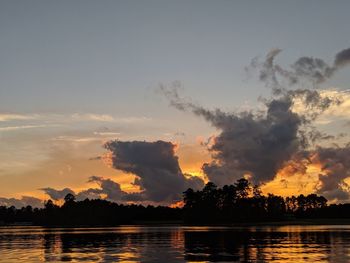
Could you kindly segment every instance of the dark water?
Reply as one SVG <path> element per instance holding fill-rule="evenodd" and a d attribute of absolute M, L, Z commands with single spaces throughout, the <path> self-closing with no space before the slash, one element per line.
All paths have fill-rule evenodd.
<path fill-rule="evenodd" d="M 19 263 L 40 262 L 162 262 L 166 263 L 177 262 L 316 262 L 350 262 L 350 226 L 317 226 L 247 227 L 241 228 L 219 227 L 176 227 L 123 226 L 111 228 L 75 228 L 71 229 L 57 228 L 25 227 L 0 227 L 0 262 L 15 262 Z"/>

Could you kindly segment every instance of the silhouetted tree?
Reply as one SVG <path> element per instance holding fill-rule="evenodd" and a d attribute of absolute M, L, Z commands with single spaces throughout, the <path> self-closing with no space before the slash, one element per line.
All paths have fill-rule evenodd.
<path fill-rule="evenodd" d="M 243 199 L 248 197 L 252 189 L 250 184 L 248 180 L 244 178 L 240 178 L 242 179 L 237 180 L 236 184 L 235 182 L 236 190 L 237 194 L 240 199 Z"/>
<path fill-rule="evenodd" d="M 279 220 L 290 219 L 294 217 L 314 217 L 319 214 L 321 210 L 326 208 L 327 201 L 324 197 L 313 194 L 306 196 L 302 195 L 289 197 L 285 199 L 283 197 L 270 194 L 268 196 L 264 196 L 259 186 L 252 186 L 247 179 L 242 178 L 232 185 L 226 185 L 221 188 L 210 182 L 206 184 L 204 188 L 200 191 L 194 191 L 191 188 L 184 192 L 184 214 L 186 222 L 193 223 L 233 222 L 237 222 L 273 220 Z"/>
<path fill-rule="evenodd" d="M 65 204 L 71 204 L 75 202 L 75 196 L 73 194 L 69 193 L 64 197 Z"/>
<path fill-rule="evenodd" d="M 281 219 L 284 217 L 286 210 L 284 199 L 282 197 L 270 194 L 269 194 L 267 198 L 267 207 L 268 217 L 275 220 L 277 219 Z"/>
<path fill-rule="evenodd" d="M 184 208 L 173 208 L 161 206 L 145 206 L 133 204 L 119 204 L 100 199 L 77 201 L 73 194 L 67 194 L 62 206 L 55 205 L 53 201 L 49 200 L 44 203 L 44 208 L 33 208 L 29 206 L 20 208 L 0 206 L 0 223 L 29 222 L 39 225 L 76 226 L 105 226 L 123 224 L 128 224 L 157 221 L 182 221 L 193 224 L 206 224 L 265 221 L 272 220 L 289 220 L 295 218 L 350 218 L 350 204 L 327 205 L 327 199 L 315 194 L 284 197 L 270 194 L 265 197 L 258 186 L 252 186 L 247 179 L 241 178 L 232 185 L 226 185 L 220 188 L 211 182 L 207 183 L 202 190 L 195 191 L 190 188 L 183 192 Z"/>

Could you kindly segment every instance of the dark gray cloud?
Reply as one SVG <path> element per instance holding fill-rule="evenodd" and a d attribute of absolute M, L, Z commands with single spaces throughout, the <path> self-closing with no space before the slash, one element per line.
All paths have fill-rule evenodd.
<path fill-rule="evenodd" d="M 334 67 L 339 68 L 346 66 L 350 63 L 350 48 L 346 49 L 345 49 L 336 54 L 334 63 Z"/>
<path fill-rule="evenodd" d="M 0 206 L 8 206 L 6 207 L 15 206 L 16 208 L 20 208 L 28 206 L 28 205 L 34 207 L 39 207 L 37 208 L 43 207 L 43 201 L 40 199 L 30 196 L 23 196 L 19 199 L 15 198 L 8 198 L 0 197 Z"/>
<path fill-rule="evenodd" d="M 48 188 L 44 188 L 38 189 L 44 191 L 50 198 L 56 201 L 61 200 L 68 194 L 72 194 L 75 195 L 74 191 L 69 188 L 65 188 L 61 190 L 58 190 L 53 188 L 47 187 Z"/>
<path fill-rule="evenodd" d="M 337 71 L 347 66 L 350 62 L 350 48 L 338 52 L 335 56 L 333 64 L 328 64 L 322 59 L 310 57 L 302 57 L 292 64 L 289 70 L 284 69 L 279 65 L 275 63 L 275 58 L 282 50 L 273 50 L 267 54 L 264 62 L 259 62 L 258 59 L 254 59 L 251 64 L 252 67 L 259 70 L 259 79 L 272 89 L 274 94 L 286 94 L 295 99 L 301 99 L 304 106 L 304 112 L 298 114 L 309 124 L 307 125 L 308 131 L 300 129 L 299 136 L 304 139 L 306 146 L 314 145 L 323 140 L 331 140 L 336 137 L 320 132 L 310 124 L 323 112 L 332 105 L 338 105 L 342 103 L 341 98 L 331 98 L 323 96 L 316 90 L 307 89 L 287 90 L 285 84 L 288 86 L 305 82 L 310 82 L 316 87 L 333 76 Z M 317 191 L 330 199 L 344 200 L 350 197 L 349 193 L 350 187 L 343 181 L 350 176 L 349 171 L 349 145 L 342 147 L 337 146 L 332 148 L 317 147 L 316 150 L 309 149 L 308 156 L 318 155 L 318 161 L 322 166 L 323 173 L 319 175 L 320 187 Z"/>
<path fill-rule="evenodd" d="M 342 102 L 341 98 L 333 97 L 322 96 L 319 91 L 315 90 L 305 89 L 298 89 L 294 90 L 291 90 L 283 92 L 288 96 L 289 96 L 293 99 L 297 99 L 301 100 L 302 104 L 304 107 L 306 111 L 315 111 L 315 110 L 321 113 L 333 105 L 338 105 Z M 305 115 L 305 111 L 299 114 Z"/>
<path fill-rule="evenodd" d="M 103 199 L 102 195 L 103 193 L 102 189 L 98 188 L 88 188 L 90 189 L 83 190 L 77 193 L 76 198 L 79 201 L 87 199 Z"/>
<path fill-rule="evenodd" d="M 209 150 L 212 152 L 213 162 L 204 164 L 203 170 L 207 175 L 209 179 L 221 185 L 231 183 L 246 174 L 251 175 L 252 179 L 255 183 L 261 183 L 269 181 L 273 179 L 276 173 L 283 165 L 287 161 L 296 153 L 303 148 L 303 143 L 298 136 L 298 132 L 304 120 L 291 111 L 292 102 L 287 96 L 278 100 L 273 100 L 266 104 L 267 110 L 266 115 L 258 116 L 248 113 L 226 115 L 225 121 L 223 116 L 217 116 L 218 112 L 214 113 L 213 119 L 220 119 L 221 126 L 217 125 L 217 121 L 213 122 L 214 126 L 220 129 L 221 133 L 215 138 L 215 142 Z"/>
<path fill-rule="evenodd" d="M 268 53 L 264 62 L 260 63 L 257 59 L 253 60 L 252 66 L 259 69 L 259 79 L 272 88 L 272 99 L 261 99 L 267 110 L 258 112 L 247 111 L 243 112 L 224 112 L 219 109 L 210 110 L 195 103 L 190 99 L 182 98 L 178 92 L 179 83 L 169 88 L 161 85 L 160 90 L 170 101 L 170 105 L 182 111 L 187 111 L 203 118 L 221 132 L 216 136 L 208 150 L 212 153 L 212 162 L 203 165 L 203 170 L 210 180 L 220 185 L 231 183 L 244 175 L 250 175 L 254 183 L 262 183 L 270 181 L 274 178 L 279 169 L 292 159 L 307 159 L 309 154 L 308 149 L 323 140 L 329 140 L 335 138 L 327 134 L 318 131 L 312 124 L 316 118 L 332 105 L 339 105 L 342 100 L 321 95 L 319 91 L 314 89 L 294 89 L 288 90 L 281 85 L 281 81 L 289 84 L 297 84 L 302 78 L 318 84 L 330 76 L 338 69 L 346 64 L 348 52 L 343 51 L 338 54 L 334 66 L 330 67 L 322 60 L 304 57 L 299 59 L 292 65 L 291 70 L 286 70 L 274 62 L 281 49 L 274 49 Z M 299 105 L 299 111 L 294 108 Z"/>
<path fill-rule="evenodd" d="M 336 54 L 332 65 L 330 65 L 320 58 L 309 57 L 305 56 L 298 59 L 290 66 L 290 69 L 286 69 L 275 62 L 276 57 L 281 51 L 281 49 L 272 49 L 266 56 L 264 61 L 260 62 L 258 58 L 253 59 L 250 65 L 251 68 L 258 69 L 259 75 L 259 79 L 264 82 L 268 86 L 273 87 L 275 91 L 277 91 L 286 85 L 290 85 L 299 84 L 305 82 L 310 82 L 315 86 L 331 78 L 336 72 L 349 64 L 350 60 L 350 48 L 341 51 Z"/>
<path fill-rule="evenodd" d="M 290 79 L 290 82 L 294 84 L 298 81 L 300 82 L 301 79 L 308 80 L 312 81 L 313 83 L 318 84 L 323 82 L 330 78 L 333 74 L 335 72 L 336 68 L 330 66 L 325 62 L 322 59 L 310 57 L 300 57 L 295 63 L 290 66 L 295 71 L 289 71 L 287 76 L 289 77 L 294 76 L 294 83 Z"/>
<path fill-rule="evenodd" d="M 109 141 L 104 145 L 112 154 L 112 159 L 113 167 L 128 173 L 134 174 L 136 177 L 133 184 L 140 188 L 141 192 L 129 193 L 123 191 L 118 183 L 112 180 L 97 176 L 91 176 L 88 182 L 94 182 L 98 184 L 99 188 L 90 188 L 77 193 L 75 198 L 78 200 L 102 198 L 112 201 L 119 202 L 135 201 L 136 202 L 152 202 L 165 204 L 169 204 L 181 200 L 183 191 L 189 188 L 200 189 L 205 185 L 202 179 L 187 174 L 183 174 L 174 151 L 175 145 L 169 142 L 161 141 L 152 142 L 138 141 L 125 142 L 119 141 Z M 55 200 L 61 200 L 69 193 L 75 194 L 71 189 L 67 188 L 61 190 L 57 190 L 52 188 L 43 188 L 42 190 Z"/>
<path fill-rule="evenodd" d="M 99 188 L 92 188 L 86 189 L 76 193 L 69 188 L 65 188 L 61 190 L 56 189 L 48 187 L 40 189 L 46 193 L 50 198 L 56 201 L 65 199 L 64 198 L 67 194 L 71 194 L 75 195 L 78 201 L 86 199 L 86 198 L 91 199 L 101 199 L 103 198 L 108 200 L 117 202 L 127 198 L 127 193 L 121 190 L 120 184 L 117 183 L 110 179 L 106 179 L 98 176 L 91 176 L 87 182 L 94 182 L 98 184 Z"/>
<path fill-rule="evenodd" d="M 306 129 L 309 125 L 311 119 L 304 115 L 293 112 L 294 101 L 298 99 L 303 103 L 308 103 L 308 114 L 313 113 L 320 112 L 330 106 L 332 102 L 326 99 L 320 97 L 318 92 L 305 90 L 289 91 L 282 91 L 279 96 L 269 100 L 264 101 L 266 108 L 265 112 L 254 113 L 249 111 L 237 113 L 228 113 L 224 112 L 219 109 L 209 110 L 197 105 L 190 101 L 180 97 L 176 87 L 168 88 L 162 86 L 161 90 L 170 101 L 171 105 L 180 110 L 186 111 L 190 111 L 206 120 L 221 132 L 215 137 L 214 142 L 209 149 L 212 154 L 213 161 L 203 165 L 203 170 L 210 180 L 219 185 L 232 183 L 237 179 L 249 173 L 255 183 L 260 183 L 267 182 L 273 179 L 277 172 L 285 163 L 305 149 L 309 143 L 310 131 Z"/>
<path fill-rule="evenodd" d="M 316 154 L 317 160 L 322 166 L 322 173 L 319 175 L 320 185 L 318 192 L 324 195 L 328 198 L 333 199 L 335 198 L 339 200 L 348 200 L 350 196 L 349 194 L 350 186 L 343 181 L 350 176 L 350 145 L 343 147 L 330 147 L 328 148 L 318 147 L 315 152 Z"/>
<path fill-rule="evenodd" d="M 270 51 L 266 56 L 264 62 L 259 62 L 258 58 L 253 59 L 251 63 L 251 67 L 259 69 L 259 80 L 263 82 L 268 86 L 276 89 L 275 92 L 277 93 L 280 86 L 281 77 L 286 79 L 293 84 L 297 82 L 297 78 L 290 72 L 284 69 L 279 65 L 275 63 L 275 59 L 278 54 L 283 50 L 276 48 Z"/>
<path fill-rule="evenodd" d="M 105 146 L 112 154 L 113 167 L 124 172 L 131 173 L 137 176 L 133 183 L 141 188 L 141 193 L 130 194 L 124 198 L 134 201 L 148 201 L 170 203 L 181 199 L 183 191 L 190 187 L 196 189 L 203 187 L 203 181 L 197 177 L 191 177 L 187 178 L 182 172 L 179 165 L 177 156 L 174 151 L 175 145 L 169 142 L 161 141 L 152 142 L 140 141 L 130 141 L 126 142 L 118 141 L 109 141 Z"/>
<path fill-rule="evenodd" d="M 102 194 L 106 195 L 106 199 L 113 201 L 121 201 L 128 194 L 122 190 L 119 184 L 110 179 L 105 179 L 101 177 L 95 176 L 93 176 L 89 178 L 89 182 L 96 182 L 100 187 L 100 189 L 89 189 L 85 191 L 84 192 L 84 193 L 95 194 Z M 83 194 L 83 191 L 78 194 Z"/>

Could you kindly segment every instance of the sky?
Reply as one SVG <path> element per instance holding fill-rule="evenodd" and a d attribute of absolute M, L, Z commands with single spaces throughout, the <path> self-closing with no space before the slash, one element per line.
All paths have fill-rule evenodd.
<path fill-rule="evenodd" d="M 66 193 L 71 192 L 82 198 L 98 197 L 121 202 L 137 202 L 170 204 L 178 201 L 185 187 L 199 188 L 210 179 L 218 184 L 231 183 L 243 175 L 262 185 L 264 191 L 283 195 L 316 192 L 336 201 L 349 200 L 347 179 L 348 172 L 347 161 L 350 103 L 348 53 L 336 64 L 338 53 L 350 47 L 349 2 L 345 1 L 177 1 L 35 1 L 4 0 L 0 5 L 0 203 L 20 206 L 27 203 L 36 205 L 49 198 L 59 202 Z M 300 57 L 320 58 L 324 64 L 308 60 L 309 65 L 296 63 Z M 309 74 L 314 69 L 326 74 L 320 82 Z M 312 104 L 305 89 L 316 92 L 317 101 Z M 267 66 L 268 53 L 275 64 Z M 291 77 L 303 79 L 292 84 Z M 277 56 L 270 53 L 278 49 L 282 50 Z M 325 98 L 332 98 L 331 102 L 325 106 Z M 282 134 L 282 127 L 287 127 L 289 131 Z M 289 74 L 281 74 L 281 67 Z M 292 94 L 287 91 L 304 90 Z M 268 144 L 274 139 L 274 147 Z M 278 95 L 276 89 L 284 90 Z M 286 108 L 280 109 L 282 101 Z M 276 73 L 278 82 L 273 81 Z M 302 139 L 309 141 L 307 146 Z"/>

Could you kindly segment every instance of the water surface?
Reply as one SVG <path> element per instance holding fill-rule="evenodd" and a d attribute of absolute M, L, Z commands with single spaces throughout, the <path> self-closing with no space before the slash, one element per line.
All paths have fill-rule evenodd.
<path fill-rule="evenodd" d="M 54 228 L 32 227 L 0 227 L 0 262 L 15 262 L 19 263 L 42 262 L 162 262 L 166 263 L 179 262 L 291 262 L 350 262 L 350 226 L 328 226 L 278 226 L 248 227 L 193 227 L 171 226 L 158 227 L 142 226 L 124 226 L 109 228 Z"/>

